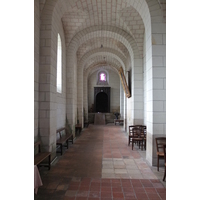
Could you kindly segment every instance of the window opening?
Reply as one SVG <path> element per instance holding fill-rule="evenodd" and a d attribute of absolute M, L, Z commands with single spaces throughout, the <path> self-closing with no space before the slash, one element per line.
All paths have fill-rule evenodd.
<path fill-rule="evenodd" d="M 105 73 L 101 73 L 100 76 L 100 81 L 106 81 L 106 74 Z"/>
<path fill-rule="evenodd" d="M 60 35 L 58 33 L 57 48 L 57 92 L 62 93 L 62 48 Z"/>
<path fill-rule="evenodd" d="M 97 85 L 108 85 L 109 83 L 109 75 L 108 70 L 107 72 L 104 68 L 102 71 L 102 69 L 98 71 L 97 74 Z"/>

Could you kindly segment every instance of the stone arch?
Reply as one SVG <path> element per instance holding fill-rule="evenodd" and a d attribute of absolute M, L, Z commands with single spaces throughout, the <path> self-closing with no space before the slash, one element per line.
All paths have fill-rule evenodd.
<path fill-rule="evenodd" d="M 99 80 L 100 82 L 100 75 L 101 73 L 105 74 L 105 82 L 107 86 L 109 83 L 109 72 L 105 69 L 101 68 L 103 69 L 99 69 L 97 73 L 97 79 L 96 77 L 97 82 L 96 80 L 98 86 L 99 85 L 106 85 L 104 84 L 100 84 Z"/>
<path fill-rule="evenodd" d="M 87 55 L 87 56 L 84 60 L 84 57 L 81 63 L 80 67 L 83 66 L 83 70 L 88 68 L 86 67 L 88 66 L 86 66 L 89 60 L 95 57 L 100 56 L 104 56 L 106 52 L 107 58 L 108 57 L 111 57 L 118 61 L 121 65 L 123 68 L 124 70 L 125 68 L 125 64 L 122 59 L 115 54 L 110 52 L 105 51 L 105 52 L 96 52 L 92 54 Z"/>
<path fill-rule="evenodd" d="M 56 65 L 57 55 L 57 34 L 59 33 L 61 37 L 62 44 L 63 60 L 63 67 L 66 63 L 66 51 L 65 40 L 63 28 L 61 23 L 55 23 L 61 16 L 63 11 L 64 14 L 64 10 L 57 15 L 59 7 L 62 3 L 62 1 L 52 0 L 46 0 L 45 4 L 40 4 L 40 33 L 39 37 L 40 41 L 40 51 L 39 76 L 39 106 L 38 113 L 39 111 L 38 128 L 38 135 L 40 132 L 40 137 L 44 147 L 46 151 L 53 151 L 52 158 L 53 158 L 55 154 L 56 145 L 55 134 L 57 123 L 58 121 L 56 117 L 57 113 L 57 109 L 56 104 L 57 100 L 56 85 L 56 69 L 57 63 Z M 59 95 L 63 98 L 66 93 L 64 90 L 62 95 Z M 62 115 L 64 119 L 65 109 L 63 109 Z M 54 26 L 52 25 L 57 24 Z"/>
<path fill-rule="evenodd" d="M 85 72 L 86 71 L 88 71 L 88 69 L 89 68 L 83 67 L 81 71 L 81 69 L 78 70 L 77 92 L 77 95 L 78 99 L 82 99 L 83 101 L 83 102 L 78 104 L 79 110 L 83 108 L 81 107 L 87 107 L 82 105 L 87 104 L 86 100 L 84 100 L 84 96 L 82 91 L 86 91 L 84 93 L 87 94 L 86 92 L 87 91 L 86 86 L 87 88 L 87 81 L 86 76 L 88 79 L 88 77 Z M 97 57 L 105 55 L 105 52 L 98 52 L 91 54 L 89 53 L 83 58 L 80 66 L 88 65 L 88 61 L 94 58 L 96 59 Z M 114 57 L 118 64 L 118 69 L 120 66 L 124 66 L 122 67 L 125 68 L 125 65 L 121 59 L 114 54 L 112 53 L 106 52 L 106 54 L 110 57 Z M 88 66 L 91 71 L 91 67 L 95 65 L 94 64 L 93 62 L 92 64 Z M 113 67 L 112 63 L 111 64 Z M 85 68 L 85 70 L 83 69 Z M 99 68 L 99 65 L 98 66 Z"/>
<path fill-rule="evenodd" d="M 88 79 L 92 74 L 96 72 L 101 68 L 103 69 L 112 71 L 119 76 L 118 71 L 117 69 L 121 66 L 119 66 L 114 63 L 109 63 L 108 61 L 108 65 L 110 66 L 106 66 L 103 64 L 98 63 L 90 65 L 88 67 L 85 71 L 83 75 L 84 79 L 87 80 L 88 80 Z M 84 96 L 83 97 L 83 107 L 87 108 L 88 106 L 88 98 L 87 100 L 88 96 L 86 95 Z M 88 94 L 87 93 L 87 83 L 85 80 L 83 83 L 83 89 L 84 93 Z M 88 112 L 86 109 L 86 114 L 87 116 Z"/>
<path fill-rule="evenodd" d="M 140 15 L 142 19 L 145 26 L 145 29 L 146 41 L 150 40 L 149 41 L 149 45 L 151 42 L 151 36 L 150 38 L 151 30 L 151 24 L 150 13 L 149 9 L 151 1 L 146 2 L 145 0 L 137 1 L 138 0 L 132 1 L 128 1 L 122 0 L 126 5 L 127 6 L 133 6 L 133 7 Z M 70 9 L 70 6 L 67 4 L 70 3 L 65 1 L 51 0 L 46 0 L 43 10 L 41 18 L 44 25 L 44 22 L 49 25 L 53 24 L 52 23 L 52 17 L 55 9 L 58 8 L 62 11 L 59 12 L 60 19 L 62 16 L 66 11 L 66 10 Z M 82 36 L 86 34 L 86 31 L 80 31 L 72 40 L 72 41 L 75 40 L 78 42 L 78 41 Z M 91 31 L 91 27 L 87 29 L 90 29 Z M 75 47 L 73 43 L 72 45 L 74 47 Z M 70 55 L 69 51 L 67 54 L 69 53 Z M 121 29 L 120 32 L 122 31 Z M 148 40 L 146 39 L 149 38 Z"/>
<path fill-rule="evenodd" d="M 117 74 L 118 74 L 117 66 L 118 67 L 120 67 L 112 63 L 107 63 L 110 65 L 108 66 L 107 66 L 100 64 L 93 65 L 88 68 L 85 72 L 86 77 L 88 78 L 89 76 L 97 71 L 102 68 L 104 70 L 109 70 L 107 69 L 111 70 Z"/>
<path fill-rule="evenodd" d="M 104 37 L 100 38 L 97 38 L 99 39 L 93 38 L 80 45 L 78 50 L 77 53 L 78 62 L 83 56 L 84 55 L 88 53 L 89 52 L 93 52 L 91 51 L 96 50 L 103 51 L 105 49 L 110 49 L 110 51 L 113 51 L 118 52 L 123 55 L 123 56 L 126 60 L 127 55 L 129 54 L 127 49 L 121 42 L 117 41 L 113 38 L 109 37 Z"/>
<path fill-rule="evenodd" d="M 123 0 L 121 1 L 126 2 L 126 6 L 133 6 L 137 10 L 141 17 L 143 21 L 145 28 L 145 42 L 144 44 L 145 48 L 144 63 L 146 69 L 145 73 L 147 74 L 147 70 L 152 70 L 153 63 L 152 58 L 152 26 L 155 14 L 155 11 L 157 11 L 157 15 L 162 21 L 163 13 L 159 10 L 160 8 L 156 6 L 159 5 L 157 0 L 127 0 L 127 1 Z M 47 67 L 44 65 L 49 65 L 51 70 L 54 61 L 54 57 L 50 55 L 52 55 L 52 50 L 55 45 L 51 39 L 55 34 L 53 30 L 53 20 L 55 14 L 55 10 L 60 10 L 59 15 L 57 12 L 59 18 L 61 19 L 67 8 L 69 1 L 60 0 L 46 0 L 46 1 L 41 13 L 41 36 L 45 39 L 50 41 L 49 46 L 40 49 L 40 55 L 47 56 L 43 64 L 40 64 L 40 66 Z M 124 34 L 123 30 L 117 29 L 120 31 L 119 33 L 115 32 L 116 28 L 113 32 L 113 30 L 107 31 L 109 30 L 104 30 L 104 32 L 109 34 L 110 36 L 115 38 L 119 40 L 117 36 L 121 36 L 120 37 L 120 41 L 124 42 L 122 43 L 127 42 L 128 45 L 130 40 L 131 41 L 129 46 L 125 45 L 129 51 L 129 54 L 131 58 L 131 62 L 134 62 L 133 55 L 135 59 L 138 56 L 137 47 L 131 39 L 131 37 L 126 38 Z M 82 36 L 86 34 L 88 38 L 95 32 L 92 28 L 88 28 L 88 33 L 81 31 L 82 34 L 77 37 L 75 35 L 73 42 L 69 47 L 69 51 L 66 52 L 67 56 L 69 60 L 76 62 L 75 55 L 77 54 L 73 50 L 79 47 L 82 41 Z M 152 73 L 148 73 L 148 81 L 151 77 L 153 80 Z M 153 131 L 153 125 L 149 129 L 152 134 Z M 98 29 L 96 34 L 97 36 L 100 32 Z M 68 62 L 67 65 L 71 65 L 73 63 Z M 48 83 L 48 87 L 52 86 Z M 68 57 L 71 56 L 72 60 Z M 46 28 L 44 33 L 44 27 Z M 87 39 L 85 36 L 85 42 Z"/>
<path fill-rule="evenodd" d="M 115 55 L 114 57 L 118 57 L 121 61 L 121 63 L 122 61 L 125 65 L 126 59 L 121 53 L 116 50 L 109 48 L 104 48 L 102 49 L 94 49 L 88 52 L 83 56 L 79 62 L 78 66 L 79 68 L 82 67 L 85 69 L 85 64 L 83 63 L 87 62 L 87 60 L 90 55 L 99 53 L 99 55 L 106 54 L 106 56 L 108 52 L 109 53 Z"/>
<path fill-rule="evenodd" d="M 116 40 L 121 42 L 128 50 L 129 54 L 132 58 L 133 55 L 138 55 L 135 48 L 133 48 L 134 44 L 134 42 L 129 34 L 122 30 L 116 27 L 107 27 L 102 30 L 97 26 L 95 26 L 93 27 L 87 28 L 81 31 L 77 34 L 74 37 L 71 41 L 68 47 L 68 52 L 70 56 L 75 53 L 80 45 L 88 40 L 89 40 L 92 38 L 99 37 L 100 33 L 103 35 L 105 35 L 108 37 L 116 39 Z"/>

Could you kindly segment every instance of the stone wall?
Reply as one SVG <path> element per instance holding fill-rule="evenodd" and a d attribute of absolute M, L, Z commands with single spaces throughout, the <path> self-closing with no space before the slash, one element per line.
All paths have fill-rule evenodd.
<path fill-rule="evenodd" d="M 38 127 L 39 109 L 39 56 L 40 50 L 39 52 L 40 38 L 40 14 L 39 5 L 39 1 L 34 1 L 34 27 L 35 25 L 34 32 L 34 141 L 37 141 L 38 139 Z"/>
<path fill-rule="evenodd" d="M 105 116 L 106 124 L 110 123 L 114 123 L 115 115 L 112 113 L 105 113 Z M 94 122 L 95 113 L 88 113 L 88 122 L 91 124 L 95 123 Z"/>
<path fill-rule="evenodd" d="M 111 87 L 110 96 L 110 112 L 113 113 L 117 111 L 120 112 L 120 79 L 118 74 L 117 73 L 110 70 L 108 70 L 109 74 L 109 85 L 104 86 L 107 87 Z M 101 87 L 101 85 L 97 85 L 97 72 L 95 72 L 89 77 L 88 82 L 88 111 L 92 106 L 93 103 L 94 105 L 94 87 Z"/>

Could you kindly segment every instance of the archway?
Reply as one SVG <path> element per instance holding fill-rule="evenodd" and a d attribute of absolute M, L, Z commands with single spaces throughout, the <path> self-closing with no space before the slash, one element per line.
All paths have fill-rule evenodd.
<path fill-rule="evenodd" d="M 96 112 L 109 113 L 110 111 L 110 87 L 94 87 L 94 112 Z"/>
<path fill-rule="evenodd" d="M 109 112 L 108 109 L 108 96 L 105 92 L 101 92 L 97 94 L 96 99 L 96 112 L 100 112 L 105 113 Z"/>

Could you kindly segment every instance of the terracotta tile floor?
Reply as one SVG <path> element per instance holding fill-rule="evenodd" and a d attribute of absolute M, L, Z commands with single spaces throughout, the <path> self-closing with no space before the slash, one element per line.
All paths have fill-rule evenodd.
<path fill-rule="evenodd" d="M 88 128 L 83 129 L 82 133 L 62 156 L 58 155 L 58 159 L 54 162 L 50 171 L 45 168 L 40 168 L 40 172 L 43 183 L 43 186 L 39 188 L 37 195 L 34 195 L 34 199 L 39 200 L 51 199 L 60 200 L 123 200 L 157 200 L 166 199 L 166 191 L 165 182 L 162 181 L 164 171 L 162 167 L 161 167 L 159 172 L 156 171 L 156 167 L 149 167 L 145 160 L 145 152 L 138 149 L 136 145 L 132 151 L 132 147 L 127 145 L 128 143 L 128 138 L 121 126 L 110 124 L 103 126 L 96 126 L 90 124 Z"/>

